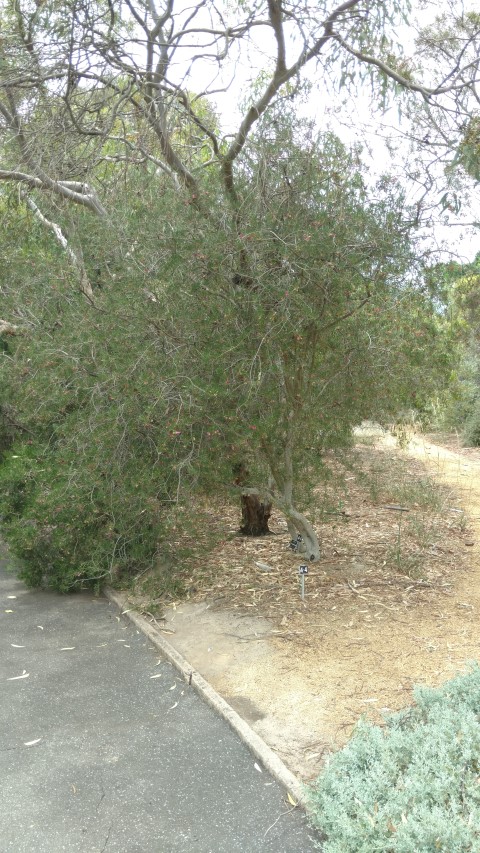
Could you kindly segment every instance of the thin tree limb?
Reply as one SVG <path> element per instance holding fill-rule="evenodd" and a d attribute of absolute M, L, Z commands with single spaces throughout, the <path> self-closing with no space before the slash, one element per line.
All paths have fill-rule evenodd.
<path fill-rule="evenodd" d="M 74 181 L 56 181 L 49 178 L 44 174 L 40 177 L 22 172 L 17 170 L 0 170 L 0 180 L 26 184 L 32 189 L 50 190 L 56 194 L 68 200 L 86 207 L 98 215 L 106 217 L 107 213 L 97 196 L 94 190 L 87 184 Z"/>
<path fill-rule="evenodd" d="M 94 302 L 94 294 L 85 269 L 82 257 L 70 245 L 60 226 L 56 223 L 48 219 L 41 211 L 34 201 L 28 195 L 24 194 L 23 197 L 27 205 L 41 224 L 51 231 L 66 253 L 70 260 L 80 280 L 80 290 L 93 305 Z"/>

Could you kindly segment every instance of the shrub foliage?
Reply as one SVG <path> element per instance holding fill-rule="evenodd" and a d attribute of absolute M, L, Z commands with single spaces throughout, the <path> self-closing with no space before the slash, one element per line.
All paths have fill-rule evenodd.
<path fill-rule="evenodd" d="M 263 489 L 272 478 L 280 508 L 304 510 L 313 484 L 324 474 L 324 452 L 350 443 L 352 427 L 365 418 L 384 418 L 400 407 L 419 406 L 445 374 L 449 359 L 423 284 L 422 266 L 409 233 L 410 212 L 397 182 L 384 177 L 372 193 L 362 176 L 360 159 L 331 134 L 297 138 L 285 116 L 276 121 L 284 136 L 273 145 L 266 137 L 252 138 L 247 150 L 248 164 L 238 178 L 238 189 L 245 201 L 240 212 L 219 196 L 210 215 L 204 215 L 157 176 L 128 171 L 122 184 L 105 177 L 105 198 L 113 215 L 92 227 L 90 213 L 78 210 L 71 231 L 81 250 L 93 297 L 86 300 L 68 256 L 20 200 L 2 212 L 9 227 L 0 235 L 0 288 L 7 312 L 22 329 L 0 352 L 0 447 L 3 451 L 1 512 L 7 541 L 25 561 L 24 579 L 63 590 L 143 572 L 157 563 L 158 551 L 168 539 L 174 506 L 183 526 L 191 524 L 193 499 L 213 491 L 221 502 L 237 496 L 232 469 L 240 460 L 249 471 L 248 487 Z M 213 200 L 219 188 L 207 177 L 205 189 Z M 288 178 L 281 152 L 288 150 Z"/>

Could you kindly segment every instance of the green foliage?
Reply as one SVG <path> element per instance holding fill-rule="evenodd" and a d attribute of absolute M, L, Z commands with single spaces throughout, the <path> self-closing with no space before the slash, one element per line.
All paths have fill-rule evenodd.
<path fill-rule="evenodd" d="M 464 127 L 461 140 L 459 144 L 456 156 L 455 163 L 461 165 L 468 175 L 470 175 L 477 183 L 480 179 L 480 116 L 477 112 L 469 118 Z"/>
<path fill-rule="evenodd" d="M 38 266 L 23 243 L 22 254 L 11 253 L 10 273 L 2 283 L 8 296 L 6 281 L 34 320 L 34 329 L 10 342 L 11 353 L 2 363 L 5 411 L 14 411 L 17 428 L 13 447 L 5 452 L 0 474 L 2 484 L 0 505 L 4 532 L 15 553 L 23 559 L 23 578 L 29 582 L 64 590 L 128 577 L 154 566 L 161 539 L 169 535 L 170 509 L 179 483 L 174 450 L 177 440 L 168 412 L 168 398 L 161 367 L 165 359 L 156 332 L 146 336 L 143 315 L 135 327 L 136 291 L 127 294 L 111 289 L 97 318 L 89 311 L 82 296 L 74 291 L 65 261 L 40 233 L 36 242 Z M 116 260 L 108 248 L 102 257 L 101 276 L 106 272 L 103 263 L 113 269 Z"/>
<path fill-rule="evenodd" d="M 479 299 L 480 263 L 478 255 L 472 263 L 464 265 L 452 262 L 437 265 L 429 270 L 427 279 L 433 298 L 437 305 L 437 322 L 443 326 L 443 330 L 450 347 L 452 368 L 446 385 L 432 401 L 432 409 L 437 426 L 445 429 L 462 431 L 466 444 L 477 443 L 478 406 L 480 383 L 480 310 Z"/>
<path fill-rule="evenodd" d="M 291 460 L 300 507 L 308 502 L 309 486 L 325 475 L 323 456 L 326 450 L 350 445 L 352 427 L 366 418 L 380 418 L 412 402 L 421 402 L 445 370 L 446 359 L 442 336 L 433 318 L 431 301 L 417 285 L 415 252 L 405 235 L 405 207 L 401 190 L 392 180 L 382 179 L 372 198 L 362 178 L 358 155 L 347 151 L 334 136 L 297 135 L 286 111 L 271 138 L 267 131 L 249 145 L 237 179 L 239 207 L 233 211 L 214 180 L 205 178 L 205 192 L 213 211 L 205 216 L 150 170 L 125 172 L 122 182 L 109 173 L 106 183 L 112 216 L 91 226 L 91 215 L 79 209 L 69 229 L 81 246 L 96 305 L 86 303 L 63 251 L 21 205 L 12 208 L 0 248 L 5 264 L 0 286 L 12 313 L 21 304 L 29 332 L 14 339 L 1 367 L 6 399 L 20 428 L 3 472 L 5 532 L 15 552 L 24 558 L 26 579 L 61 589 L 134 575 L 155 566 L 172 521 L 172 508 L 181 504 L 189 524 L 189 495 L 233 491 L 233 465 L 241 459 L 250 471 L 248 485 L 263 486 L 272 472 L 280 490 Z"/>
<path fill-rule="evenodd" d="M 50 587 L 63 591 L 126 577 L 151 566 L 164 527 L 161 522 L 158 501 L 152 496 L 158 488 L 150 471 L 140 465 L 122 467 L 120 480 L 116 480 L 120 473 L 110 468 L 111 459 L 99 453 L 77 455 L 69 444 L 60 439 L 53 445 L 31 445 L 15 447 L 0 470 L 1 495 L 0 506 L 5 534 L 15 554 L 23 560 L 22 577 L 29 585 Z"/>
<path fill-rule="evenodd" d="M 325 474 L 324 451 L 350 445 L 352 427 L 368 417 L 382 421 L 401 408 L 424 409 L 452 370 L 448 327 L 439 320 L 437 302 L 423 287 L 421 262 L 411 235 L 420 210 L 408 208 L 405 189 L 386 175 L 372 188 L 363 175 L 359 148 L 349 152 L 332 133 L 319 134 L 299 119 L 294 104 L 312 83 L 301 79 L 305 63 L 317 64 L 323 86 L 349 90 L 369 80 L 374 100 L 387 103 L 392 88 L 409 93 L 418 72 L 395 36 L 399 22 L 409 22 L 410 0 L 371 0 L 360 15 L 348 3 L 329 10 L 327 2 L 294 14 L 273 5 L 268 9 L 279 55 L 259 52 L 249 38 L 251 28 L 264 23 L 262 10 L 246 2 L 208 7 L 215 38 L 195 23 L 196 11 L 187 20 L 168 11 L 161 27 L 152 7 L 134 21 L 117 3 L 72 6 L 60 0 L 23 5 L 7 0 L 0 13 L 6 44 L 0 48 L 0 75 L 4 83 L 2 154 L 12 192 L 0 192 L 0 295 L 7 315 L 21 326 L 21 333 L 3 351 L 0 372 L 0 450 L 5 456 L 5 530 L 19 553 L 27 556 L 31 579 L 61 588 L 149 568 L 168 533 L 172 507 L 182 506 L 187 517 L 189 495 L 232 490 L 232 467 L 239 462 L 249 470 L 247 486 L 274 482 L 274 497 L 292 522 L 294 507 L 308 502 L 309 486 Z M 190 77 L 216 62 L 221 79 L 243 58 L 255 74 L 238 134 L 225 134 L 212 103 L 216 82 L 199 96 L 188 88 Z M 295 62 L 282 56 L 283 24 L 288 43 L 308 46 Z M 456 35 L 455 50 L 476 23 L 468 14 Z M 174 57 L 184 53 L 192 59 L 185 77 Z"/>
<path fill-rule="evenodd" d="M 252 455 L 265 458 L 282 480 L 286 442 L 292 440 L 294 467 L 303 476 L 329 448 L 349 445 L 352 427 L 366 417 L 379 418 L 403 405 L 424 400 L 449 359 L 440 331 L 432 318 L 432 305 L 415 284 L 415 259 L 403 228 L 403 197 L 397 185 L 385 179 L 377 189 L 375 201 L 371 200 L 361 175 L 357 156 L 349 153 L 333 135 L 297 139 L 290 121 L 278 116 L 273 137 L 267 128 L 248 148 L 244 172 L 237 181 L 247 203 L 238 213 L 239 233 L 211 234 L 204 228 L 197 256 L 203 258 L 202 277 L 190 283 L 182 266 L 182 290 L 190 291 L 181 313 L 196 324 L 190 338 L 201 342 L 202 373 L 218 363 L 220 369 L 205 396 L 209 416 L 230 446 L 248 443 Z M 235 280 L 235 264 L 241 265 L 246 287 L 233 289 L 229 280 Z M 191 306 L 197 294 L 206 310 L 194 317 Z M 224 413 L 234 407 L 234 422 L 225 423 Z M 234 259 L 228 267 L 222 257 Z"/>
<path fill-rule="evenodd" d="M 473 404 L 471 410 L 465 420 L 463 431 L 463 440 L 467 446 L 477 447 L 480 446 L 480 400 L 478 397 Z"/>
<path fill-rule="evenodd" d="M 465 675 L 458 676 L 438 689 L 420 688 L 415 689 L 415 706 L 387 718 L 384 728 L 361 721 L 346 747 L 334 756 L 312 790 L 310 796 L 311 819 L 324 835 L 324 853 L 447 853 L 476 853 L 480 848 L 480 789 L 479 785 L 480 725 L 480 668 L 476 665 Z"/>

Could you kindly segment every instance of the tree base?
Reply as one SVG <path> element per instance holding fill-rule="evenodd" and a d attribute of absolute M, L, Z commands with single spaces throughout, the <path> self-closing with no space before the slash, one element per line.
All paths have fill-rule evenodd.
<path fill-rule="evenodd" d="M 241 494 L 242 522 L 240 529 L 242 535 L 253 537 L 271 535 L 272 531 L 270 531 L 268 524 L 272 508 L 272 503 L 265 501 L 261 501 L 257 495 L 251 494 Z"/>

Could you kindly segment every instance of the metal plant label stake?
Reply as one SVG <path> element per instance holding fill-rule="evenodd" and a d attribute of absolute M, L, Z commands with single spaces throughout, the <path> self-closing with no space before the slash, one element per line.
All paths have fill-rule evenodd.
<path fill-rule="evenodd" d="M 305 590 L 305 577 L 308 573 L 308 566 L 304 564 L 299 566 L 300 588 L 302 602 L 304 600 Z"/>

